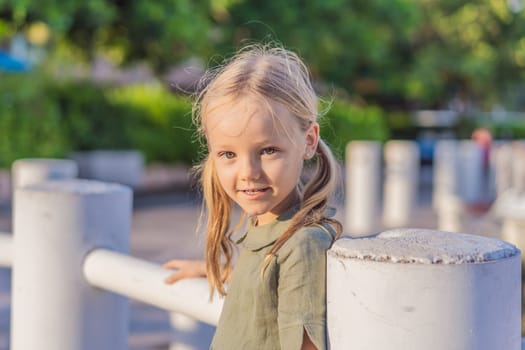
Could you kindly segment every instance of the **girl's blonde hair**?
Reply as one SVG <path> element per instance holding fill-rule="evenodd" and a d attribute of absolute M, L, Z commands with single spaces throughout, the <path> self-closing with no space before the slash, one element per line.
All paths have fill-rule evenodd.
<path fill-rule="evenodd" d="M 216 101 L 232 101 L 247 97 L 257 97 L 268 102 L 278 102 L 288 109 L 291 114 L 296 117 L 302 130 L 306 131 L 318 118 L 318 98 L 312 86 L 306 66 L 296 54 L 280 47 L 271 47 L 258 45 L 244 48 L 237 55 L 220 67 L 208 72 L 201 82 L 201 89 L 194 104 L 193 117 L 200 134 L 205 137 L 206 133 L 206 116 L 217 107 Z M 215 288 L 221 295 L 225 295 L 224 284 L 230 276 L 233 250 L 232 235 L 244 220 L 244 215 L 235 229 L 230 230 L 230 219 L 233 203 L 219 183 L 212 159 L 208 155 L 198 168 L 207 213 L 206 264 L 207 274 L 212 293 Z M 332 224 L 338 237 L 342 229 L 341 224 L 336 220 L 324 216 L 329 200 L 335 192 L 337 185 L 337 163 L 328 146 L 320 138 L 314 160 L 315 166 L 308 180 L 298 179 L 298 187 L 300 198 L 300 208 L 294 216 L 288 229 L 282 233 L 268 253 L 263 269 L 267 266 L 270 257 L 275 254 L 286 241 L 301 227 L 326 222 Z M 274 119 L 279 117 L 272 113 Z"/>

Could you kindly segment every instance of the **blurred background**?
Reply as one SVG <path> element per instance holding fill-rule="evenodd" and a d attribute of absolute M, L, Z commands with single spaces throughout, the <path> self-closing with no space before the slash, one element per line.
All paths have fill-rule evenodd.
<path fill-rule="evenodd" d="M 366 216 L 352 207 L 348 195 L 355 195 L 358 209 L 370 203 L 370 220 L 354 230 L 364 232 L 399 225 L 381 223 L 372 191 L 379 197 L 379 177 L 385 177 L 384 206 L 397 211 L 407 201 L 404 225 L 474 233 L 501 238 L 501 217 L 510 216 L 509 232 L 522 238 L 525 231 L 525 142 L 525 126 L 525 0 L 154 0 L 0 0 L 0 230 L 12 230 L 10 168 L 15 160 L 23 158 L 73 158 L 79 164 L 80 176 L 126 183 L 135 189 L 131 255 L 160 263 L 174 257 L 193 258 L 202 256 L 203 238 L 195 239 L 200 200 L 188 187 L 188 168 L 203 157 L 191 120 L 191 97 L 203 72 L 231 55 L 239 48 L 251 43 L 276 42 L 298 53 L 307 63 L 326 114 L 321 122 L 322 135 L 343 163 L 347 144 L 354 142 L 362 181 L 346 192 L 347 212 L 339 211 L 351 224 Z M 201 325 L 188 332 L 188 319 L 137 303 L 132 304 L 130 350 L 207 348 L 214 328 Z M 8 349 L 9 307 L 9 288 L 0 289 L 0 349 Z M 380 166 L 379 148 L 394 140 L 410 140 L 412 145 L 393 143 L 392 149 L 399 154 Z M 508 189 L 515 189 L 499 209 L 490 206 Z M 467 145 L 447 144 L 445 140 L 472 140 L 484 153 Z M 500 151 L 492 152 L 497 160 L 488 162 L 488 150 L 500 142 Z M 409 193 L 414 193 L 417 208 L 413 209 Z M 362 140 L 375 142 L 359 146 Z M 473 184 L 474 196 L 467 193 Z M 513 143 L 512 155 L 506 147 Z M 96 152 L 97 162 L 90 158 Z"/>
<path fill-rule="evenodd" d="M 525 137 L 525 124 L 522 113 L 525 103 L 525 12 L 522 0 L 387 0 L 307 0 L 303 1 L 187 0 L 126 1 L 92 0 L 81 1 L 67 0 L 0 0 L 0 168 L 8 168 L 15 159 L 29 157 L 64 157 L 72 152 L 100 149 L 138 149 L 144 152 L 146 163 L 191 164 L 199 159 L 199 143 L 192 143 L 194 132 L 191 125 L 191 103 L 188 97 L 205 69 L 216 64 L 246 43 L 276 41 L 300 54 L 307 62 L 320 95 L 334 103 L 324 121 L 323 134 L 342 159 L 345 145 L 352 140 L 412 139 L 419 143 L 423 162 L 431 162 L 434 141 L 445 138 L 469 138 L 475 129 L 482 126 L 490 130 L 494 138 L 512 139 Z"/>

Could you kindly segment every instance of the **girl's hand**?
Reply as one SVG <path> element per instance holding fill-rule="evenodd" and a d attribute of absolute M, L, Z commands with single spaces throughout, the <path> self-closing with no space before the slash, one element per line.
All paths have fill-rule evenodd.
<path fill-rule="evenodd" d="M 172 284 L 177 281 L 181 279 L 187 278 L 206 277 L 206 266 L 204 260 L 172 260 L 163 264 L 163 268 L 168 269 L 176 269 L 176 271 L 165 279 L 165 284 Z"/>

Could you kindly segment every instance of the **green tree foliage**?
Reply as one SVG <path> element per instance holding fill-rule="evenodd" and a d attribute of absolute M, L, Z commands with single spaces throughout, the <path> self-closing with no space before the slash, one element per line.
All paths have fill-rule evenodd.
<path fill-rule="evenodd" d="M 387 118 L 386 114 L 379 106 L 360 106 L 344 100 L 336 100 L 321 108 L 327 108 L 327 113 L 321 119 L 321 136 L 328 143 L 335 153 L 340 159 L 344 159 L 344 155 L 346 146 L 350 141 L 357 140 L 372 140 L 384 142 L 391 136 L 386 122 Z"/>
<path fill-rule="evenodd" d="M 168 163 L 194 164 L 201 160 L 203 148 L 191 119 L 191 101 L 185 96 L 173 95 L 161 84 L 140 84 L 117 87 L 96 85 L 85 81 L 60 82 L 37 76 L 0 74 L 0 168 L 9 167 L 15 159 L 31 157 L 66 157 L 73 151 L 105 149 L 138 149 L 144 153 L 148 162 L 157 161 Z M 356 139 L 367 139 L 386 140 L 388 136 L 384 113 L 380 108 L 356 106 L 345 101 L 335 100 L 322 121 L 324 139 L 342 156 L 347 142 Z"/>
<path fill-rule="evenodd" d="M 502 99 L 525 78 L 525 10 L 511 6 L 512 1 L 502 0 L 480 0 L 470 1 L 448 0 L 426 0 L 418 3 L 422 20 L 418 30 L 412 38 L 412 69 L 406 79 L 405 89 L 401 93 L 411 98 L 426 101 L 443 101 L 447 97 L 457 96 L 471 100 L 478 104 L 488 106 Z M 521 106 L 506 106 L 514 109 Z"/>
<path fill-rule="evenodd" d="M 211 52 L 208 37 L 211 22 L 208 17 L 208 3 L 203 0 L 157 0 L 153 1 L 143 0 L 126 1 L 114 0 L 0 0 L 0 41 L 3 32 L 5 36 L 14 32 L 23 30 L 36 21 L 42 21 L 49 25 L 54 34 L 54 42 L 63 41 L 81 50 L 89 60 L 94 54 L 103 53 L 109 56 L 117 63 L 124 63 L 135 60 L 148 60 L 157 70 L 190 55 L 205 55 Z"/>
<path fill-rule="evenodd" d="M 230 7 L 230 38 L 235 46 L 246 40 L 255 40 L 276 39 L 286 46 L 296 50 L 305 58 L 312 70 L 315 78 L 328 81 L 350 92 L 366 96 L 395 95 L 401 88 L 403 76 L 407 74 L 409 66 L 406 61 L 409 53 L 410 38 L 416 30 L 419 22 L 417 7 L 411 2 L 404 0 L 357 0 L 353 1 L 337 0 L 314 0 L 272 1 L 257 0 L 253 1 L 239 1 Z"/>
<path fill-rule="evenodd" d="M 525 63 L 525 11 L 519 0 L 288 0 L 136 0 L 132 1 L 112 0 L 0 0 L 0 43 L 14 33 L 25 30 L 38 21 L 44 22 L 51 28 L 55 45 L 66 43 L 90 58 L 95 54 L 104 53 L 117 63 L 125 63 L 136 60 L 148 60 L 160 72 L 169 65 L 189 56 L 199 56 L 212 62 L 215 54 L 227 55 L 246 42 L 275 40 L 296 51 L 307 61 L 315 78 L 382 106 L 400 106 L 406 108 L 444 107 L 453 97 L 488 107 L 513 93 L 517 84 L 523 82 Z"/>
<path fill-rule="evenodd" d="M 0 74 L 0 168 L 9 166 L 15 159 L 33 157 L 56 157 L 64 155 L 64 150 L 70 147 L 67 132 L 62 123 L 59 109 L 56 103 L 46 95 L 48 86 L 47 81 L 40 80 L 33 77 Z"/>
<path fill-rule="evenodd" d="M 228 8 L 230 16 L 224 24 L 229 42 L 236 46 L 247 40 L 279 39 L 285 45 L 299 51 L 312 67 L 315 76 L 382 105 L 400 104 L 406 107 L 444 107 L 451 98 L 458 98 L 487 107 L 504 96 L 523 80 L 525 64 L 525 11 L 506 0 L 423 0 L 419 1 L 401 0 L 330 0 L 288 1 L 238 0 Z"/>

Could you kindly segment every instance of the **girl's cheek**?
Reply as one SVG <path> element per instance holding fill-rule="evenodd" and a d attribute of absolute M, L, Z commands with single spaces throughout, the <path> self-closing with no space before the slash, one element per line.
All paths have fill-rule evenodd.
<path fill-rule="evenodd" d="M 227 165 L 220 167 L 217 168 L 217 172 L 219 179 L 222 183 L 226 183 L 225 182 L 232 179 L 233 176 L 234 178 L 235 172 L 235 167 L 230 165 L 231 166 L 225 166 Z"/>

